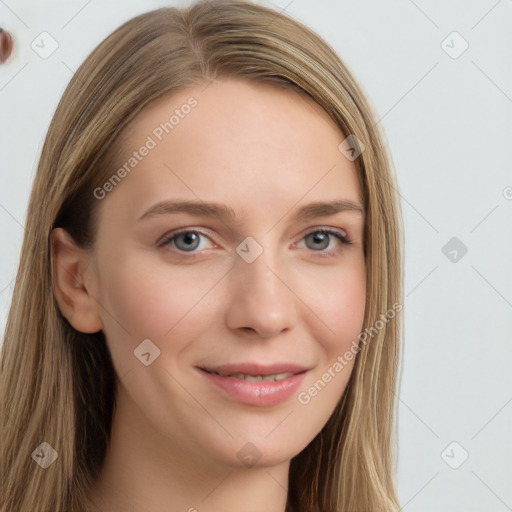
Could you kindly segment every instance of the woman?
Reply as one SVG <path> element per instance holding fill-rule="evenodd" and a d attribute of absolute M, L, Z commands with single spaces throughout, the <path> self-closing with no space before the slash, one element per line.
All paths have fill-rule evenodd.
<path fill-rule="evenodd" d="M 122 25 L 93 51 L 73 77 L 57 109 L 46 138 L 30 200 L 22 252 L 2 350 L 0 398 L 2 425 L 0 509 L 4 511 L 106 511 L 135 510 L 312 511 L 399 510 L 394 478 L 395 390 L 398 380 L 402 286 L 400 215 L 389 158 L 371 111 L 357 83 L 331 48 L 309 29 L 284 15 L 246 1 L 199 2 L 186 9 L 165 8 L 142 14 Z"/>

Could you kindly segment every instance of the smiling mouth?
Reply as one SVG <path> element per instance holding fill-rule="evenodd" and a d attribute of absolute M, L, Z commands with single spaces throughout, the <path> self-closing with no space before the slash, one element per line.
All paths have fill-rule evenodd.
<path fill-rule="evenodd" d="M 235 364 L 226 364 L 218 366 L 195 367 L 205 377 L 207 382 L 222 393 L 224 397 L 245 405 L 263 407 L 271 407 L 286 402 L 298 389 L 305 378 L 309 368 L 290 363 L 263 364 L 246 362 Z"/>
<path fill-rule="evenodd" d="M 224 377 L 256 382 L 261 381 L 281 381 L 308 371 L 308 367 L 291 362 L 280 362 L 266 363 L 245 361 L 247 362 L 231 363 L 216 365 L 207 365 L 199 367 L 199 369 L 211 375 L 219 377 Z"/>
<path fill-rule="evenodd" d="M 223 377 L 230 377 L 243 380 L 252 381 L 279 381 L 295 375 L 295 373 L 289 372 L 280 373 L 267 375 L 253 375 L 240 373 L 228 374 L 224 374 L 203 368 L 201 369 L 206 372 L 211 374 L 216 375 Z"/>

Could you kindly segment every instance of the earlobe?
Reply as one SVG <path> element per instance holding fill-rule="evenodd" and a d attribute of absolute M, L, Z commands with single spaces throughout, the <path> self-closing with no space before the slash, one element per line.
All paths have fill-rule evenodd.
<path fill-rule="evenodd" d="M 102 330 L 102 324 L 97 303 L 95 299 L 87 288 L 85 281 L 85 272 L 88 266 L 90 257 L 84 250 L 77 246 L 70 235 L 62 228 L 54 228 L 51 234 L 51 260 L 53 288 L 61 313 L 76 330 L 86 333 L 94 333 Z"/>

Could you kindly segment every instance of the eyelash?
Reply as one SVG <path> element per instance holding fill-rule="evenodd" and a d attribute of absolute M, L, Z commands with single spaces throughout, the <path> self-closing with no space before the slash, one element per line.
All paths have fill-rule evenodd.
<path fill-rule="evenodd" d="M 199 230 L 191 229 L 181 229 L 173 232 L 165 236 L 161 243 L 160 242 L 159 247 L 165 248 L 170 245 L 177 237 L 184 234 L 193 233 L 202 235 L 208 238 L 210 238 L 207 234 Z M 328 228 L 317 228 L 305 234 L 301 240 L 312 234 L 321 233 L 331 235 L 338 239 L 342 244 L 351 245 L 352 243 L 349 239 L 338 231 Z M 186 254 L 192 258 L 200 255 L 200 251 L 193 251 L 189 252 L 176 249 L 177 253 L 184 255 Z M 310 251 L 323 256 L 328 255 L 334 255 L 337 251 L 331 250 L 316 251 L 312 250 Z"/>

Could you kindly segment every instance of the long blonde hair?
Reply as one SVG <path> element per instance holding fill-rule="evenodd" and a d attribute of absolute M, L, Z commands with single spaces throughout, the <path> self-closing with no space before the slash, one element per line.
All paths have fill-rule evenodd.
<path fill-rule="evenodd" d="M 89 247 L 94 240 L 97 206 L 92 190 L 108 179 L 117 139 L 128 122 L 157 97 L 220 77 L 236 77 L 292 88 L 310 96 L 329 114 L 344 135 L 354 134 L 366 147 L 355 161 L 365 208 L 365 259 L 367 272 L 366 327 L 375 329 L 369 341 L 362 344 L 346 389 L 326 426 L 303 451 L 291 460 L 286 511 L 329 512 L 369 511 L 390 512 L 400 509 L 395 486 L 396 462 L 396 395 L 399 382 L 401 326 L 398 315 L 374 328 L 380 317 L 393 306 L 402 303 L 402 246 L 401 215 L 391 163 L 374 115 L 359 85 L 333 50 L 313 31 L 285 15 L 248 1 L 201 1 L 186 8 L 161 8 L 132 18 L 105 39 L 91 54 L 74 74 L 54 114 L 42 151 L 29 202 L 24 239 L 1 354 L 0 370 L 1 444 L 0 507 L 3 512 L 36 511 L 82 512 L 93 481 L 98 477 L 108 445 L 116 390 L 115 374 L 103 333 L 85 334 L 74 330 L 61 314 L 54 296 L 50 235 L 53 228 L 64 227 L 81 247 Z M 45 441 L 58 453 L 57 461 L 45 470 L 33 461 L 32 453 Z"/>

